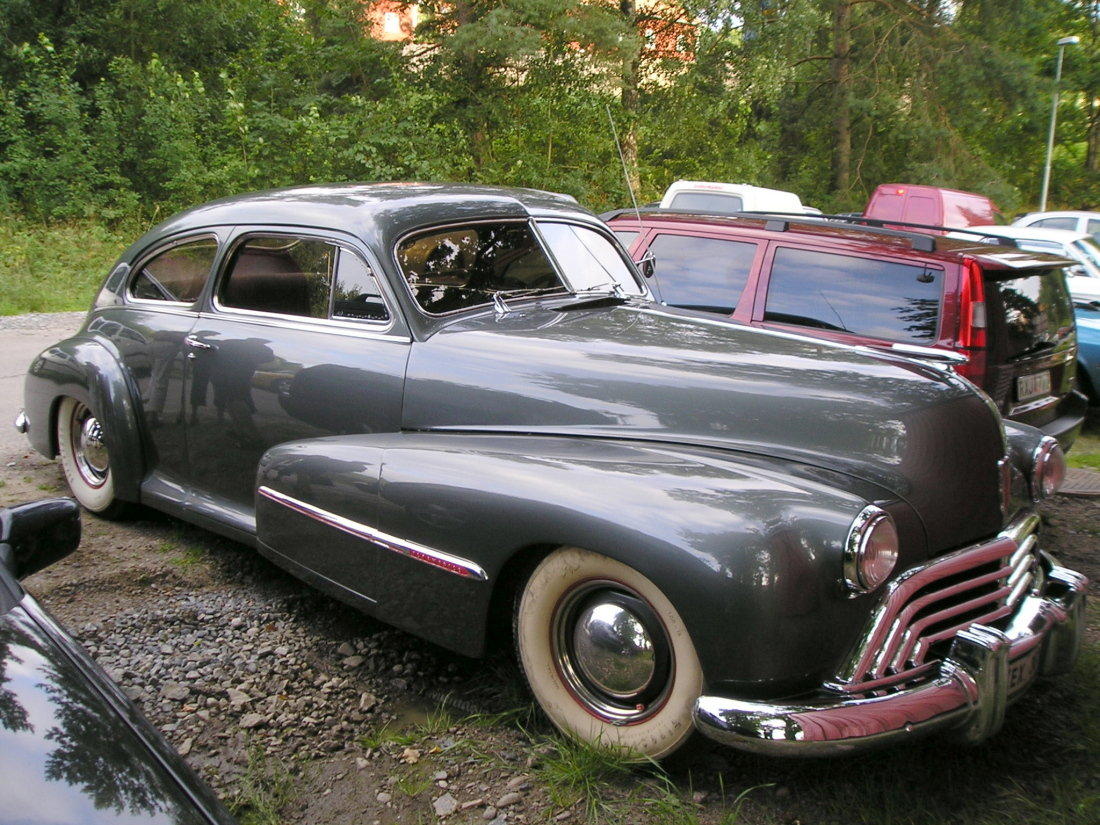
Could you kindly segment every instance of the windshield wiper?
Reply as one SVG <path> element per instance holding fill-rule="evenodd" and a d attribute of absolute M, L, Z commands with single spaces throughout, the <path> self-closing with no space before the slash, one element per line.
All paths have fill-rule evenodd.
<path fill-rule="evenodd" d="M 555 286 L 545 287 L 521 288 L 506 290 L 497 290 L 493 292 L 492 299 L 494 307 L 499 314 L 505 314 L 512 311 L 504 298 L 529 297 L 539 295 L 566 292 L 566 287 L 560 284 Z"/>

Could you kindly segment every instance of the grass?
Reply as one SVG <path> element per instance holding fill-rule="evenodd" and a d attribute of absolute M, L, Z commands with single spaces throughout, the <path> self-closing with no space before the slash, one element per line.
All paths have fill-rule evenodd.
<path fill-rule="evenodd" d="M 1072 467 L 1100 470 L 1100 422 L 1094 424 L 1080 435 L 1066 456 L 1068 465 Z"/>
<path fill-rule="evenodd" d="M 206 559 L 206 553 L 202 547 L 188 542 L 184 539 L 184 531 L 180 530 L 176 539 L 167 539 L 160 541 L 157 545 L 158 552 L 171 556 L 168 562 L 177 567 L 188 568 L 202 564 Z"/>
<path fill-rule="evenodd" d="M 294 782 L 289 772 L 282 763 L 268 759 L 259 747 L 254 747 L 249 750 L 247 766 L 236 796 L 228 802 L 230 810 L 240 821 L 242 825 L 282 825 L 283 819 L 281 812 L 283 808 L 295 799 Z"/>
<path fill-rule="evenodd" d="M 82 221 L 57 224 L 44 224 L 8 215 L 0 215 L 0 315 L 78 310 L 87 310 L 98 287 L 123 249 L 138 233 L 133 230 L 112 230 L 95 221 Z"/>

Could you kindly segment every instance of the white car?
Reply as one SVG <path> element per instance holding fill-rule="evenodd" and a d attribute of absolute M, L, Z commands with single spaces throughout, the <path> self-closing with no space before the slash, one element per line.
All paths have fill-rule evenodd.
<path fill-rule="evenodd" d="M 1030 213 L 1013 221 L 1014 226 L 1033 227 L 1066 230 L 1089 234 L 1100 243 L 1100 212 L 1080 211 L 1051 211 Z"/>
<path fill-rule="evenodd" d="M 1077 265 L 1066 268 L 1067 285 L 1071 294 L 1074 298 L 1092 301 L 1100 300 L 1100 244 L 1089 234 L 1077 231 L 1045 228 L 1034 226 L 1020 226 L 1015 224 L 1010 226 L 987 225 L 970 227 L 969 231 L 988 231 L 992 236 L 1014 238 L 1022 249 L 1059 255 L 1075 261 Z"/>
<path fill-rule="evenodd" d="M 798 195 L 792 192 L 749 185 L 709 181 L 678 180 L 669 186 L 659 204 L 661 208 L 681 211 L 717 214 L 728 214 L 746 211 L 760 212 L 820 214 L 820 210 L 803 205 Z"/>

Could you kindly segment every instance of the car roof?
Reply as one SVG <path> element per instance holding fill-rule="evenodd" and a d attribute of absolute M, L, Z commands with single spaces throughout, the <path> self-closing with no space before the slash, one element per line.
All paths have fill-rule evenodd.
<path fill-rule="evenodd" d="M 642 227 L 692 226 L 705 230 L 724 227 L 767 237 L 812 240 L 828 243 L 842 242 L 871 251 L 883 251 L 953 264 L 964 254 L 989 266 L 1011 268 L 1066 265 L 1068 261 L 1051 255 L 992 244 L 976 238 L 972 240 L 946 236 L 920 235 L 935 242 L 934 251 L 915 250 L 911 236 L 918 234 L 901 232 L 891 235 L 872 228 L 815 218 L 782 216 L 754 218 L 651 210 L 640 214 Z M 617 224 L 638 225 L 638 217 L 630 210 L 623 210 L 608 219 L 614 229 Z M 999 234 L 1001 227 L 989 228 L 990 234 Z M 773 224 L 783 224 L 783 230 L 772 229 Z"/>
<path fill-rule="evenodd" d="M 1064 243 L 1070 243 L 1080 239 L 1093 237 L 1087 233 L 1075 230 L 1057 229 L 1041 227 L 1014 225 L 1007 226 L 995 225 L 980 225 L 966 228 L 976 231 L 988 231 L 992 234 L 1015 238 L 1040 240 Z"/>
<path fill-rule="evenodd" d="M 1028 221 L 1039 220 L 1052 217 L 1093 218 L 1093 219 L 1100 218 L 1100 212 L 1084 210 L 1062 210 L 1060 211 L 1033 212 L 1022 216 L 1013 221 L 1013 225 L 1022 225 L 1021 221 Z"/>
<path fill-rule="evenodd" d="M 152 243 L 177 233 L 208 227 L 240 224 L 287 225 L 338 229 L 360 237 L 379 236 L 388 241 L 418 227 L 491 218 L 517 219 L 552 216 L 579 218 L 598 224 L 596 217 L 577 203 L 571 196 L 531 189 L 496 187 L 457 183 L 340 183 L 311 185 L 242 194 L 211 201 L 176 214 L 151 229 L 129 249 L 135 254 Z"/>

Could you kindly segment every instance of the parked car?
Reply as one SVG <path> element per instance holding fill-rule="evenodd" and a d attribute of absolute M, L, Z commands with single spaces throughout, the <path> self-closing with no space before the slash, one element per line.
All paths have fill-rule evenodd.
<path fill-rule="evenodd" d="M 664 208 L 720 214 L 730 214 L 745 211 L 763 211 L 819 214 L 820 210 L 803 205 L 798 195 L 792 192 L 749 185 L 707 181 L 678 180 L 669 186 L 658 205 Z"/>
<path fill-rule="evenodd" d="M 641 223 L 632 209 L 607 213 L 609 224 L 637 260 L 652 255 L 655 273 L 650 283 L 658 298 L 669 305 L 713 312 L 759 328 L 808 334 L 837 342 L 888 348 L 924 357 L 965 356 L 956 370 L 989 393 L 1004 416 L 1039 428 L 1069 449 L 1080 430 L 1086 410 L 1085 398 L 1074 392 L 1075 335 L 1072 304 L 1063 279 L 1065 260 L 1016 249 L 990 247 L 979 234 L 968 241 L 855 224 L 799 220 L 702 216 L 650 209 L 641 212 Z"/>
<path fill-rule="evenodd" d="M 1095 241 L 1100 242 L 1100 212 L 1080 211 L 1051 211 L 1030 213 L 1014 220 L 1012 225 L 1019 226 L 1066 230 L 1091 235 Z"/>
<path fill-rule="evenodd" d="M 1100 300 L 1100 246 L 1092 236 L 1081 232 L 1030 226 L 1013 226 L 972 227 L 976 231 L 988 231 L 996 235 L 989 240 L 995 243 L 1001 238 L 1013 239 L 1020 248 L 1062 256 L 1069 259 L 1074 264 L 1066 268 L 1067 285 L 1072 296 L 1084 300 Z"/>
<path fill-rule="evenodd" d="M 947 728 L 974 742 L 997 730 L 1006 704 L 1038 675 L 1068 668 L 1080 638 L 1085 580 L 1043 553 L 1034 503 L 1055 491 L 1065 464 L 1056 441 L 1025 425 L 1005 426 L 987 398 L 953 373 L 906 359 L 796 335 L 755 330 L 656 304 L 609 228 L 566 196 L 470 185 L 319 185 L 225 199 L 172 217 L 129 247 L 108 277 L 80 333 L 43 351 L 28 371 L 22 426 L 39 452 L 60 457 L 69 484 L 86 508 L 105 514 L 121 502 L 142 502 L 238 539 L 330 594 L 444 647 L 476 657 L 494 640 L 513 642 L 533 694 L 554 724 L 574 734 L 660 758 L 676 750 L 697 727 L 718 741 L 760 752 L 837 753 Z"/>
<path fill-rule="evenodd" d="M 1079 346 L 1077 375 L 1080 386 L 1087 395 L 1092 405 L 1100 407 L 1100 302 L 1092 302 L 1078 301 L 1076 305 L 1076 319 Z"/>
<path fill-rule="evenodd" d="M 51 499 L 0 510 L 0 784 L 0 823 L 152 823 L 180 825 L 230 825 L 234 821 L 212 793 L 142 716 L 133 704 L 76 643 L 19 584 L 19 580 L 73 552 L 80 539 L 79 508 L 72 499 Z"/>
<path fill-rule="evenodd" d="M 888 183 L 879 185 L 872 194 L 862 214 L 866 217 L 884 220 L 927 225 L 937 227 L 950 227 L 963 228 L 974 225 L 994 223 L 997 210 L 990 198 L 979 194 L 933 186 Z M 941 234 L 943 230 L 931 230 Z"/>

